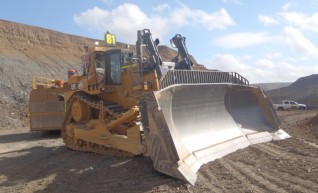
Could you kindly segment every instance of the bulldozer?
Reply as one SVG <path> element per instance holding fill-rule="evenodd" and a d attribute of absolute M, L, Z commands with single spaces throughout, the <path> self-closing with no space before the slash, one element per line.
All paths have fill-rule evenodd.
<path fill-rule="evenodd" d="M 66 85 L 63 89 L 63 103 L 54 103 L 55 107 L 51 113 L 44 110 L 31 113 L 32 127 L 36 125 L 40 131 L 40 126 L 45 127 L 48 116 L 55 117 L 63 116 L 63 120 L 55 121 L 56 126 L 60 128 L 63 140 L 67 147 L 74 150 L 124 157 L 142 155 L 152 158 L 154 169 L 168 175 L 185 181 L 193 185 L 196 181 L 197 177 L 196 173 L 202 165 L 249 145 L 288 138 L 288 134 L 279 128 L 280 122 L 270 101 L 264 94 L 260 87 L 251 87 L 247 79 L 237 73 L 206 70 L 193 70 L 193 63 L 187 50 L 184 37 L 178 33 L 171 40 L 171 46 L 178 49 L 178 55 L 168 62 L 163 62 L 158 51 L 159 39 L 153 40 L 152 35 L 149 29 L 137 30 L 136 55 L 128 48 L 115 48 L 116 40 L 115 34 L 105 33 L 105 45 L 97 45 L 90 47 L 86 47 L 86 54 L 83 60 L 83 74 L 69 77 Z M 52 102 L 38 101 L 30 95 L 30 104 L 34 108 L 29 111 L 34 111 L 36 105 L 40 103 L 44 106 Z M 56 108 L 65 109 L 64 114 L 58 114 Z M 44 88 L 48 92 L 52 92 L 52 88 Z M 33 89 L 37 92 L 42 89 Z M 40 118 L 46 116 L 45 120 Z"/>

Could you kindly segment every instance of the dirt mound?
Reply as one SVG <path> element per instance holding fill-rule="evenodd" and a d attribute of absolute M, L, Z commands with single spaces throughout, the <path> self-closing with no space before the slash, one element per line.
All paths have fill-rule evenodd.
<path fill-rule="evenodd" d="M 318 112 L 317 115 L 308 121 L 308 125 L 310 125 L 312 127 L 318 128 Z"/>

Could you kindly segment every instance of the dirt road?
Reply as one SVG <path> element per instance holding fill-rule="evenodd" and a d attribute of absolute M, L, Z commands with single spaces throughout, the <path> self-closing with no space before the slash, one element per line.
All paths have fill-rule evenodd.
<path fill-rule="evenodd" d="M 318 125 L 312 125 L 308 122 L 318 112 L 310 111 L 279 112 L 283 123 L 282 128 L 294 137 L 287 140 L 255 145 L 233 153 L 223 158 L 205 165 L 198 171 L 198 179 L 194 187 L 179 180 L 167 176 L 152 169 L 152 161 L 144 157 L 128 158 L 119 158 L 71 151 L 64 147 L 61 139 L 58 133 L 29 133 L 28 128 L 6 129 L 0 130 L 0 192 L 6 193 L 13 192 L 107 192 L 228 192 L 317 192 L 318 188 Z"/>

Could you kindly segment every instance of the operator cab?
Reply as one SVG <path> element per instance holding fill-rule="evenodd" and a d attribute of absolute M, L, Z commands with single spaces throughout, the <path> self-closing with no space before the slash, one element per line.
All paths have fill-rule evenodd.
<path fill-rule="evenodd" d="M 131 58 L 131 54 L 130 50 L 126 49 L 113 49 L 103 52 L 95 52 L 95 63 L 98 83 L 102 84 L 113 85 L 117 85 L 121 84 L 121 67 L 125 65 L 129 62 Z"/>

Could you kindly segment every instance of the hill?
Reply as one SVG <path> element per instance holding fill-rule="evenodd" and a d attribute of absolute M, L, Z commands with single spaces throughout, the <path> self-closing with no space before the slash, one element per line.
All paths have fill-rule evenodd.
<path fill-rule="evenodd" d="M 252 84 L 252 86 L 259 86 L 265 91 L 272 90 L 288 86 L 292 83 L 287 82 L 283 82 L 281 83 L 262 83 Z"/>
<path fill-rule="evenodd" d="M 92 39 L 69 35 L 54 31 L 36 27 L 0 20 L 0 108 L 4 114 L 0 123 L 0 127 L 19 124 L 27 113 L 27 106 L 28 94 L 31 88 L 32 75 L 49 76 L 60 78 L 65 78 L 68 67 L 79 68 L 81 63 L 81 56 L 84 52 L 84 45 L 95 43 Z"/>
<path fill-rule="evenodd" d="M 282 88 L 270 90 L 265 93 L 271 98 L 271 99 L 273 103 L 277 103 L 285 99 L 294 100 L 300 103 L 303 103 L 307 105 L 307 106 L 318 107 L 318 74 L 312 74 L 312 75 L 300 78 L 293 83 L 288 86 Z"/>

